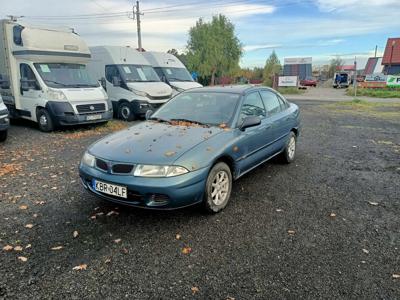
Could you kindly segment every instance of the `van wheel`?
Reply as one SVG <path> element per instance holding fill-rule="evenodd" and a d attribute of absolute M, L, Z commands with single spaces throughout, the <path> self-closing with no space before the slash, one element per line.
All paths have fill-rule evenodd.
<path fill-rule="evenodd" d="M 130 103 L 126 102 L 123 102 L 119 105 L 118 110 L 118 117 L 123 120 L 126 121 L 134 121 L 135 119 L 135 115 L 132 110 Z"/>
<path fill-rule="evenodd" d="M 206 188 L 204 198 L 204 203 L 206 210 L 212 213 L 217 213 L 225 208 L 230 198 L 232 187 L 232 175 L 229 167 L 225 162 L 220 162 L 213 166 L 213 167 L 209 173 L 206 183 Z"/>
<path fill-rule="evenodd" d="M 7 130 L 3 130 L 5 131 L 0 131 L 0 142 L 2 142 L 6 140 L 7 138 Z"/>
<path fill-rule="evenodd" d="M 285 147 L 281 155 L 283 162 L 288 164 L 292 162 L 295 158 L 296 151 L 297 141 L 296 135 L 292 131 L 289 136 L 289 138 Z"/>
<path fill-rule="evenodd" d="M 54 130 L 54 125 L 50 115 L 46 109 L 40 109 L 37 114 L 37 119 L 39 127 L 40 130 L 44 132 L 49 132 Z"/>

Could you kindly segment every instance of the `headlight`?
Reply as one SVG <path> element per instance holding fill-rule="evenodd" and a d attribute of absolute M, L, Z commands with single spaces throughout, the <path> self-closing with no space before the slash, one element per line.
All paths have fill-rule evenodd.
<path fill-rule="evenodd" d="M 128 88 L 137 95 L 140 96 L 145 97 L 149 97 L 149 94 L 145 92 L 136 90 L 131 88 Z"/>
<path fill-rule="evenodd" d="M 90 167 L 94 167 L 95 165 L 95 156 L 92 155 L 86 151 L 83 156 L 81 162 L 83 164 Z"/>
<path fill-rule="evenodd" d="M 47 95 L 48 99 L 55 100 L 67 100 L 66 96 L 65 95 L 62 90 L 50 89 L 50 87 L 47 91 Z"/>
<path fill-rule="evenodd" d="M 134 172 L 134 176 L 141 177 L 171 177 L 181 175 L 189 172 L 186 168 L 179 166 L 167 166 L 147 165 L 137 165 Z"/>

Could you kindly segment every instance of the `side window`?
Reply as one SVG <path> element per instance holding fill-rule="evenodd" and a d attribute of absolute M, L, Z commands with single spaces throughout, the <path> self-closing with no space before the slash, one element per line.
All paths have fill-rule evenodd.
<path fill-rule="evenodd" d="M 281 105 L 281 109 L 284 110 L 288 108 L 289 106 L 289 104 L 283 99 L 278 94 L 278 98 L 279 100 Z"/>
<path fill-rule="evenodd" d="M 266 115 L 264 106 L 261 98 L 258 92 L 254 92 L 248 95 L 247 95 L 242 105 L 240 115 L 239 122 L 242 122 L 244 118 L 251 116 L 256 116 L 265 117 Z"/>
<path fill-rule="evenodd" d="M 160 79 L 162 79 L 164 75 L 162 69 L 157 67 L 155 68 L 154 69 Z"/>
<path fill-rule="evenodd" d="M 13 28 L 13 40 L 16 45 L 23 46 L 22 37 L 22 31 L 24 28 L 23 26 L 19 25 L 15 25 Z"/>
<path fill-rule="evenodd" d="M 113 65 L 109 66 L 106 66 L 105 69 L 105 75 L 108 82 L 112 83 L 113 81 L 113 77 L 116 77 L 121 78 L 117 67 Z"/>
<path fill-rule="evenodd" d="M 266 108 L 266 110 L 269 115 L 277 113 L 281 111 L 281 106 L 280 101 L 275 93 L 269 91 L 263 90 L 265 91 L 261 91 L 261 94 L 263 102 Z"/>
<path fill-rule="evenodd" d="M 24 79 L 28 81 L 27 83 L 30 89 L 39 89 L 39 86 L 34 73 L 30 66 L 26 64 L 20 64 L 20 71 L 21 79 Z"/>

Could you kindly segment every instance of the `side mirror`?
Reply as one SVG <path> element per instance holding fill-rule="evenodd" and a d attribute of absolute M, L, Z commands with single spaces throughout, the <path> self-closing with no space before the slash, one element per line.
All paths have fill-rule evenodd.
<path fill-rule="evenodd" d="M 3 75 L 4 76 L 0 75 L 0 89 L 9 89 L 10 87 L 10 83 L 7 77 Z"/>
<path fill-rule="evenodd" d="M 21 90 L 24 91 L 29 91 L 30 87 L 30 83 L 28 79 L 26 78 L 21 78 L 20 80 Z"/>
<path fill-rule="evenodd" d="M 121 86 L 121 81 L 119 77 L 115 76 L 113 78 L 113 86 L 117 87 Z"/>
<path fill-rule="evenodd" d="M 151 110 L 147 110 L 145 114 L 145 119 L 148 120 L 151 116 L 153 113 L 153 111 Z"/>
<path fill-rule="evenodd" d="M 258 116 L 252 116 L 244 118 L 244 119 L 240 127 L 240 130 L 243 131 L 247 128 L 257 126 L 261 124 L 261 118 Z"/>
<path fill-rule="evenodd" d="M 100 83 L 104 90 L 106 90 L 106 80 L 103 76 L 100 80 Z"/>

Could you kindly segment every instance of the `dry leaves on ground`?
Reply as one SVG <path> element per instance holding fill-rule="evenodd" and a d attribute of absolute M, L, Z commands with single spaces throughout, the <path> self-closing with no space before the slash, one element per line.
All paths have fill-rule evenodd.
<path fill-rule="evenodd" d="M 86 270 L 87 268 L 87 264 L 83 264 L 73 267 L 73 270 L 77 271 Z"/>
<path fill-rule="evenodd" d="M 21 246 L 15 246 L 14 248 L 14 252 L 15 251 L 19 252 L 23 250 L 23 247 Z"/>
<path fill-rule="evenodd" d="M 32 224 L 26 224 L 25 227 L 26 228 L 30 229 L 34 227 L 34 225 Z"/>
<path fill-rule="evenodd" d="M 79 234 L 78 231 L 74 231 L 73 234 L 73 236 L 74 238 L 78 237 Z"/>
<path fill-rule="evenodd" d="M 19 256 L 18 259 L 19 260 L 23 262 L 25 262 L 29 259 L 23 256 Z"/>
<path fill-rule="evenodd" d="M 378 206 L 379 204 L 380 203 L 368 201 L 368 205 L 369 204 L 373 206 Z"/>
<path fill-rule="evenodd" d="M 296 233 L 295 230 L 289 230 L 287 231 L 289 235 L 294 235 Z"/>
<path fill-rule="evenodd" d="M 28 209 L 28 206 L 26 205 L 21 205 L 20 204 L 19 209 L 24 210 Z"/>
<path fill-rule="evenodd" d="M 176 234 L 175 238 L 178 240 L 182 239 L 181 238 L 181 235 L 180 234 Z"/>
<path fill-rule="evenodd" d="M 63 246 L 55 246 L 51 248 L 51 250 L 56 251 L 63 249 Z"/>
<path fill-rule="evenodd" d="M 11 251 L 15 248 L 14 247 L 10 245 L 7 245 L 3 247 L 3 250 L 7 252 Z"/>
<path fill-rule="evenodd" d="M 199 288 L 194 286 L 191 288 L 191 290 L 193 295 L 199 292 Z"/>
<path fill-rule="evenodd" d="M 122 241 L 119 237 L 119 239 L 115 239 L 114 242 L 114 243 L 118 243 L 117 244 L 121 242 Z"/>
<path fill-rule="evenodd" d="M 183 247 L 181 252 L 186 255 L 191 253 L 192 252 L 192 248 L 190 247 Z"/>

